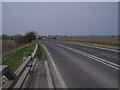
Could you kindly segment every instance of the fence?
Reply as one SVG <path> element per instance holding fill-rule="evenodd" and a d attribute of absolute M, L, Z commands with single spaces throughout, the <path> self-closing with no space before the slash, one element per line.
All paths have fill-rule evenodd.
<path fill-rule="evenodd" d="M 26 59 L 16 71 L 14 72 L 9 68 L 10 67 L 6 65 L 0 66 L 0 73 L 1 77 L 4 76 L 8 79 L 2 86 L 2 89 L 15 88 L 21 88 L 28 74 L 33 68 L 35 65 L 35 63 L 33 59 L 35 56 L 35 54 L 38 48 L 38 44 L 36 42 L 36 46 L 33 53 L 32 53 L 30 57 L 29 55 Z"/>

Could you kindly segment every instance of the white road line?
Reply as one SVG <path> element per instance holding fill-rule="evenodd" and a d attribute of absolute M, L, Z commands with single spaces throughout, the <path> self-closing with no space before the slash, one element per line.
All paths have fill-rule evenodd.
<path fill-rule="evenodd" d="M 45 61 L 45 65 L 47 76 L 47 80 L 48 88 L 54 88 L 53 82 L 51 76 L 50 72 L 47 61 Z"/>
<path fill-rule="evenodd" d="M 40 77 L 40 71 L 39 71 L 36 76 L 35 82 L 36 80 L 35 85 L 34 89 L 35 88 L 38 88 L 39 87 L 39 83 L 38 83 L 40 79 L 39 75 Z M 35 68 L 38 67 L 38 63 L 37 63 Z"/>
<path fill-rule="evenodd" d="M 67 87 L 59 72 L 51 56 L 46 47 L 42 44 L 41 44 L 46 51 L 49 57 L 50 61 L 51 61 L 57 75 L 60 82 L 61 82 L 62 88 L 67 88 Z"/>
<path fill-rule="evenodd" d="M 56 44 L 55 42 L 55 44 L 68 49 L 80 54 L 90 58 L 97 61 L 109 66 L 115 69 L 120 70 L 119 66 L 120 68 L 120 66 L 116 64 L 109 61 L 103 59 L 90 54 L 86 53 L 82 51 L 80 51 L 76 49 L 72 48 L 59 44 Z"/>
<path fill-rule="evenodd" d="M 100 47 L 89 45 L 80 44 L 78 43 L 68 42 L 66 43 L 70 43 L 83 46 L 91 47 L 100 49 L 107 50 L 115 52 L 120 52 L 119 50 L 110 49 L 108 48 Z"/>

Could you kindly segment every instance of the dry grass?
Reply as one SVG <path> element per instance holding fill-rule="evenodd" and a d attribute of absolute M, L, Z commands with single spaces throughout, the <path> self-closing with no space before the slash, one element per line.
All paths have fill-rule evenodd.
<path fill-rule="evenodd" d="M 109 47 L 113 46 L 111 47 L 116 47 L 120 46 L 120 37 L 119 39 L 116 37 L 86 37 L 82 38 L 83 37 L 79 38 L 66 38 L 52 39 L 47 39 L 42 41 L 62 41 L 75 42 L 86 44 L 95 45 L 102 45 L 106 47 L 107 46 L 111 46 Z M 118 44 L 118 42 L 119 42 L 119 43 Z"/>
<path fill-rule="evenodd" d="M 111 43 L 118 42 L 118 38 L 70 38 L 66 39 L 62 39 L 64 40 L 77 41 L 83 41 L 94 42 L 107 43 Z"/>
<path fill-rule="evenodd" d="M 18 47 L 14 41 L 4 40 L 2 40 L 2 53 L 5 53 L 14 49 Z"/>

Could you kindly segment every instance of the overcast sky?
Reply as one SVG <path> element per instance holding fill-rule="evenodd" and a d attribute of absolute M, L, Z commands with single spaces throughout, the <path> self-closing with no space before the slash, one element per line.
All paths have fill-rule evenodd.
<path fill-rule="evenodd" d="M 25 33 L 33 30 L 37 32 L 38 34 L 43 35 L 117 35 L 118 33 L 118 3 L 116 2 L 110 2 L 112 3 L 106 2 L 101 3 L 99 2 L 84 2 L 86 3 L 80 2 L 70 2 L 72 3 L 66 2 L 56 3 L 50 2 L 52 3 L 44 2 L 34 2 L 36 3 L 30 2 L 32 3 L 28 2 L 19 2 L 15 3 L 11 2 L 4 2 L 2 5 L 2 30 L 3 34 L 7 34 L 11 35 L 16 34 L 23 34 Z"/>

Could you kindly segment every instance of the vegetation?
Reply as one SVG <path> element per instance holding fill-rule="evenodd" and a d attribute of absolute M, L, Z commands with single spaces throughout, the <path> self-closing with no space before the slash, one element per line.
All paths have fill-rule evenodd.
<path fill-rule="evenodd" d="M 1 48 L 2 46 L 2 52 L 0 54 L 2 53 L 3 54 L 15 49 L 19 47 L 20 46 L 16 45 L 16 43 L 12 40 L 1 40 L 2 44 Z"/>
<path fill-rule="evenodd" d="M 2 40 L 15 40 L 21 37 L 23 36 L 19 34 L 15 35 L 11 35 L 11 36 L 3 34 L 2 36 Z"/>
<path fill-rule="evenodd" d="M 38 47 L 35 57 L 41 60 L 45 59 L 46 58 L 45 55 L 44 50 L 41 45 L 38 45 Z"/>
<path fill-rule="evenodd" d="M 107 45 L 116 46 L 120 46 L 120 44 L 118 43 L 107 43 L 97 42 L 93 41 L 95 42 L 89 41 L 76 41 L 78 42 L 91 43 L 96 44 Z"/>
<path fill-rule="evenodd" d="M 12 36 L 3 34 L 2 36 L 2 40 L 13 40 L 19 45 L 26 44 L 31 42 L 35 40 L 36 38 L 36 33 L 34 31 L 30 31 L 32 32 L 29 32 L 24 35 L 16 34 L 18 35 L 10 35 Z"/>
<path fill-rule="evenodd" d="M 114 47 L 120 46 L 120 42 L 119 42 L 118 38 L 113 38 L 115 39 L 111 38 L 76 38 L 72 39 L 59 39 L 62 41 L 77 42 L 86 43 L 86 44 L 89 43 L 94 44 L 103 45 L 116 46 Z"/>
<path fill-rule="evenodd" d="M 21 48 L 7 53 L 2 56 L 2 64 L 5 65 L 9 65 L 12 70 L 15 71 L 23 62 L 23 57 L 30 56 L 33 51 L 35 47 L 35 45 L 36 44 L 32 43 L 27 45 L 26 46 Z"/>
<path fill-rule="evenodd" d="M 20 44 L 24 44 L 31 43 L 33 41 L 35 41 L 36 37 L 36 35 L 34 31 L 30 32 L 27 33 L 23 36 L 15 40 L 16 43 L 20 45 Z"/>
<path fill-rule="evenodd" d="M 32 40 L 36 40 L 36 35 L 34 31 L 32 32 L 30 32 L 26 33 L 25 38 L 28 42 L 31 42 Z"/>

